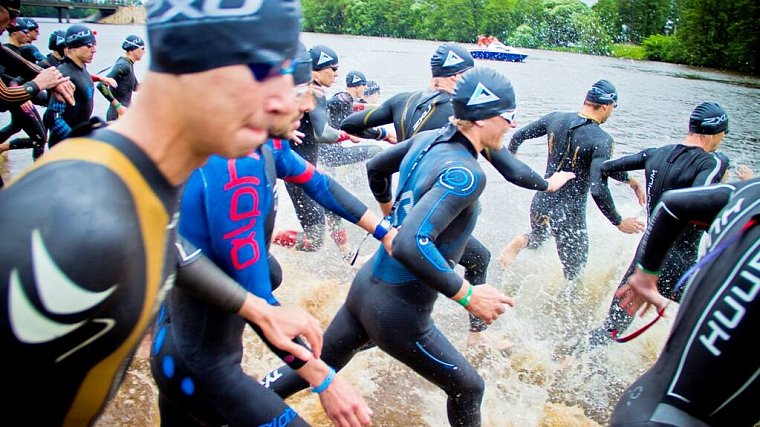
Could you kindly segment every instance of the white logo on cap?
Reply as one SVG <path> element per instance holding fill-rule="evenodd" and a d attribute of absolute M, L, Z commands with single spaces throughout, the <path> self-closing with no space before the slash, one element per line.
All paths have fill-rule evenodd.
<path fill-rule="evenodd" d="M 317 63 L 318 66 L 323 64 L 334 60 L 334 58 L 324 52 L 320 52 L 320 56 Z"/>
<path fill-rule="evenodd" d="M 723 115 L 715 117 L 709 118 L 707 118 L 702 121 L 702 125 L 710 125 L 712 126 L 719 125 L 728 120 L 728 118 L 727 114 L 723 114 Z"/>
<path fill-rule="evenodd" d="M 459 64 L 464 62 L 464 60 L 453 51 L 449 51 L 445 60 L 442 66 L 447 67 Z"/>
<path fill-rule="evenodd" d="M 501 99 L 492 92 L 492 91 L 482 84 L 479 81 L 472 95 L 468 101 L 466 105 L 471 106 L 478 105 L 486 103 L 500 100 Z"/>
<path fill-rule="evenodd" d="M 352 83 L 357 83 L 362 81 L 362 80 L 358 75 L 354 75 L 353 78 Z"/>

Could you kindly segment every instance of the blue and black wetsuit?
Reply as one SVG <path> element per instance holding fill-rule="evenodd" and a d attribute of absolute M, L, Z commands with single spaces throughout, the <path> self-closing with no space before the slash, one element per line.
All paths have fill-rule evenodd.
<path fill-rule="evenodd" d="M 463 254 L 470 234 L 474 228 L 479 209 L 478 198 L 485 186 L 485 175 L 477 161 L 478 154 L 470 143 L 453 125 L 442 130 L 424 132 L 381 153 L 367 163 L 371 190 L 379 202 L 391 201 L 391 177 L 397 170 L 401 173 L 392 222 L 400 230 L 393 241 L 393 259 L 382 248 L 376 252 L 372 261 L 365 263 L 353 281 L 346 302 L 338 311 L 325 333 L 322 359 L 337 370 L 343 368 L 363 345 L 370 341 L 445 391 L 448 396 L 447 410 L 450 423 L 455 426 L 480 426 L 480 406 L 484 390 L 484 382 L 477 372 L 437 328 L 430 316 L 439 293 L 451 297 L 459 291 L 463 281 L 452 268 Z M 283 367 L 267 375 L 267 385 L 281 396 L 288 396 L 308 386 L 290 367 Z"/>
<path fill-rule="evenodd" d="M 728 159 L 724 154 L 707 152 L 699 147 L 677 144 L 647 149 L 636 154 L 605 162 L 602 166 L 602 172 L 605 180 L 608 174 L 644 169 L 647 197 L 647 214 L 651 217 L 653 209 L 659 202 L 664 192 L 671 190 L 708 185 L 719 182 L 725 173 L 729 163 Z M 703 233 L 701 227 L 689 226 L 674 242 L 665 259 L 658 283 L 659 292 L 666 297 L 676 301 L 680 300 L 680 295 L 673 295 L 673 289 L 679 279 L 697 261 L 699 243 Z M 593 331 L 590 340 L 591 345 L 607 344 L 611 341 L 610 331 L 615 328 L 620 334 L 629 326 L 633 318 L 620 308 L 618 299 L 614 298 L 603 326 Z M 619 285 L 626 284 L 630 275 L 635 271 L 636 263 L 634 258 Z"/>
<path fill-rule="evenodd" d="M 454 116 L 450 93 L 444 91 L 428 89 L 423 91 L 400 93 L 390 98 L 377 107 L 354 113 L 342 121 L 341 129 L 351 134 L 369 138 L 379 138 L 377 127 L 388 124 L 393 124 L 399 141 L 405 140 L 422 131 L 438 129 L 449 125 L 449 117 Z M 497 152 L 486 149 L 481 154 L 509 181 L 524 188 L 542 191 L 548 188 L 547 181 L 504 149 Z M 491 256 L 490 251 L 472 235 L 460 263 L 465 269 L 465 278 L 476 286 L 487 282 L 487 271 Z M 475 332 L 486 330 L 486 324 L 471 315 L 470 320 L 470 331 Z"/>
<path fill-rule="evenodd" d="M 553 112 L 531 123 L 515 132 L 509 144 L 509 151 L 514 153 L 525 140 L 548 135 L 548 154 L 545 177 L 560 171 L 574 172 L 576 177 L 554 193 L 537 193 L 532 200 L 530 211 L 531 223 L 531 232 L 528 236 L 528 248 L 534 249 L 541 245 L 551 234 L 555 237 L 558 252 L 565 278 L 572 280 L 578 277 L 587 262 L 588 254 L 588 234 L 586 220 L 586 204 L 589 191 L 600 210 L 613 225 L 619 225 L 622 219 L 616 209 L 606 181 L 602 179 L 601 165 L 612 155 L 613 140 L 594 120 L 572 112 Z M 629 181 L 626 173 L 613 175 L 616 180 Z"/>
<path fill-rule="evenodd" d="M 24 45 L 20 47 L 19 53 L 23 58 L 30 62 L 34 64 L 38 64 L 45 59 L 45 57 L 34 44 L 29 43 Z"/>
<path fill-rule="evenodd" d="M 94 85 L 91 76 L 85 67 L 80 67 L 67 57 L 58 68 L 63 75 L 69 77 L 71 82 L 75 85 L 74 99 L 76 105 L 70 105 L 51 96 L 45 116 L 45 124 L 50 131 L 49 144 L 50 148 L 70 135 L 73 129 L 87 125 L 92 114 L 94 103 L 93 95 L 94 91 Z"/>
<path fill-rule="evenodd" d="M 206 165 L 195 171 L 187 183 L 182 199 L 180 231 L 188 240 L 199 247 L 213 262 L 249 291 L 273 304 L 279 304 L 272 292 L 280 283 L 279 265 L 268 252 L 276 211 L 275 185 L 277 177 L 299 186 L 326 208 L 355 223 L 368 209 L 338 184 L 292 151 L 287 141 L 270 140 L 266 145 L 247 157 L 231 160 L 213 156 Z M 151 367 L 160 392 L 160 403 L 162 426 L 227 425 L 307 425 L 276 394 L 266 389 L 243 371 L 241 364 L 243 353 L 242 336 L 246 321 L 237 315 L 210 305 L 184 290 L 175 288 L 170 295 L 159 319 L 152 348 Z M 286 361 L 288 356 L 276 351 Z"/>
<path fill-rule="evenodd" d="M 112 67 L 107 76 L 114 79 L 117 83 L 117 87 L 113 88 L 102 82 L 97 83 L 97 88 L 110 104 L 106 113 L 106 120 L 110 121 L 118 119 L 118 114 L 111 103 L 115 100 L 128 108 L 131 104 L 132 93 L 137 90 L 138 82 L 134 69 L 134 63 L 128 58 L 124 57 L 120 57 Z"/>
<path fill-rule="evenodd" d="M 14 139 L 9 142 L 10 149 L 21 149 L 32 148 L 32 158 L 36 160 L 44 153 L 44 146 L 47 141 L 47 131 L 44 126 L 41 116 L 35 107 L 31 104 L 19 104 L 8 105 L 8 110 L 11 114 L 11 121 L 7 126 L 0 130 L 0 141 L 5 141 L 18 132 L 23 130 L 28 136 Z M 9 87 L 19 86 L 24 83 L 24 79 L 19 75 L 10 75 L 6 73 L 19 72 L 13 67 L 3 69 L 2 78 L 4 84 Z M 18 54 L 20 50 L 17 46 L 10 44 L 6 44 L 5 47 Z M 31 101 L 38 101 L 35 96 Z M 47 94 L 44 92 L 40 92 L 40 94 Z"/>
<path fill-rule="evenodd" d="M 753 426 L 760 418 L 760 408 L 756 399 L 760 394 L 760 379 L 756 349 L 757 331 L 760 326 L 760 199 L 760 178 L 745 182 L 671 191 L 665 194 L 655 210 L 637 258 L 642 268 L 651 271 L 659 271 L 674 241 L 693 224 L 708 226 L 709 248 L 698 269 L 686 284 L 687 288 L 670 335 L 661 355 L 652 367 L 628 388 L 616 406 L 610 422 L 611 426 Z"/>

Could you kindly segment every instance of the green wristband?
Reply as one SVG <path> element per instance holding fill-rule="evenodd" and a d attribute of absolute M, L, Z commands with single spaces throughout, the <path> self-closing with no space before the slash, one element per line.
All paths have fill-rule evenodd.
<path fill-rule="evenodd" d="M 472 285 L 471 284 L 466 295 L 462 298 L 456 301 L 465 308 L 469 305 L 471 296 L 472 296 L 474 286 Z"/>
<path fill-rule="evenodd" d="M 661 272 L 657 271 L 652 271 L 645 268 L 639 263 L 637 263 L 637 267 L 645 273 L 652 275 L 659 276 Z"/>

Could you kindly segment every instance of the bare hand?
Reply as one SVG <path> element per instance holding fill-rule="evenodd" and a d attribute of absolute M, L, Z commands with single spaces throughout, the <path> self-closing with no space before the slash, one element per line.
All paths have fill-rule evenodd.
<path fill-rule="evenodd" d="M 119 118 L 123 116 L 128 110 L 128 108 L 122 105 L 120 107 L 116 109 L 117 115 Z"/>
<path fill-rule="evenodd" d="M 74 96 L 75 87 L 73 83 L 69 81 L 67 76 L 67 80 L 59 84 L 53 88 L 54 92 L 53 95 L 59 100 L 67 103 L 70 105 L 74 106 L 76 103 Z"/>
<path fill-rule="evenodd" d="M 334 425 L 342 427 L 344 426 L 355 427 L 367 426 L 371 425 L 371 417 L 373 413 L 363 398 L 353 386 L 342 378 L 338 373 L 325 391 L 319 393 L 321 403 L 327 415 Z"/>
<path fill-rule="evenodd" d="M 492 286 L 485 284 L 473 286 L 473 291 L 470 299 L 470 303 L 466 306 L 467 311 L 484 321 L 485 323 L 490 324 L 506 311 L 506 304 L 513 308 L 514 304 L 513 299 L 504 295 Z"/>
<path fill-rule="evenodd" d="M 383 203 L 379 203 L 379 206 L 384 216 L 386 216 L 390 215 L 393 207 L 393 201 Z"/>
<path fill-rule="evenodd" d="M 641 317 L 648 311 L 650 307 L 654 306 L 658 312 L 665 308 L 668 304 L 669 300 L 661 295 L 657 289 L 658 276 L 644 272 L 638 267 L 635 272 L 629 278 L 626 284 L 621 287 L 616 291 L 615 296 L 620 299 L 619 306 L 632 316 L 640 309 L 642 305 L 647 304 L 641 314 Z"/>
<path fill-rule="evenodd" d="M 555 173 L 547 179 L 548 185 L 546 192 L 552 192 L 556 191 L 566 184 L 569 180 L 574 179 L 576 175 L 572 172 L 561 171 Z"/>
<path fill-rule="evenodd" d="M 646 202 L 646 193 L 643 185 L 639 181 L 634 178 L 630 178 L 629 185 L 633 190 L 638 200 L 639 206 L 644 206 Z"/>
<path fill-rule="evenodd" d="M 98 77 L 102 82 L 111 87 L 114 88 L 118 87 L 118 85 L 115 79 L 108 77 L 102 76 L 98 76 Z"/>
<path fill-rule="evenodd" d="M 735 173 L 738 179 L 743 180 L 747 180 L 753 178 L 754 175 L 752 169 L 745 165 L 738 165 L 735 171 Z"/>
<path fill-rule="evenodd" d="M 628 217 L 623 219 L 617 227 L 620 231 L 626 234 L 636 234 L 641 232 L 645 230 L 645 225 L 639 221 L 637 217 Z"/>
<path fill-rule="evenodd" d="M 305 133 L 298 131 L 299 130 L 294 130 L 290 136 L 290 140 L 294 142 L 297 145 L 301 145 L 303 142 L 303 138 L 305 137 Z"/>
<path fill-rule="evenodd" d="M 32 81 L 38 86 L 40 90 L 44 90 L 55 87 L 61 84 L 70 80 L 69 77 L 64 77 L 58 69 L 54 67 L 48 67 L 50 68 L 43 69 Z"/>
<path fill-rule="evenodd" d="M 393 240 L 397 234 L 399 232 L 398 231 L 395 227 L 391 227 L 387 234 L 385 235 L 381 241 L 387 253 L 392 256 L 392 246 Z"/>
<path fill-rule="evenodd" d="M 22 111 L 26 112 L 27 113 L 31 113 L 35 108 L 34 104 L 30 101 L 25 101 L 27 102 L 22 103 L 20 107 Z"/>
<path fill-rule="evenodd" d="M 357 137 L 358 136 L 350 135 L 349 133 L 349 140 L 354 143 L 359 143 L 361 142 L 361 138 Z"/>
<path fill-rule="evenodd" d="M 319 323 L 316 319 L 304 310 L 298 307 L 272 306 L 265 301 L 249 293 L 239 314 L 253 322 L 261 328 L 264 334 L 271 344 L 280 349 L 287 352 L 304 361 L 320 357 L 323 341 L 323 332 Z M 310 344 L 311 352 L 306 348 L 292 341 L 295 337 L 300 335 Z"/>

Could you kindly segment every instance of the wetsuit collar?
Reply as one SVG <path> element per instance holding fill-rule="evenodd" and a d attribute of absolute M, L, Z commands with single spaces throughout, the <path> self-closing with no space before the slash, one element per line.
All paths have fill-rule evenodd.
<path fill-rule="evenodd" d="M 436 142 L 441 141 L 446 141 L 452 143 L 457 143 L 461 144 L 477 159 L 478 155 L 477 151 L 468 138 L 458 130 L 458 128 L 453 124 L 449 123 L 446 127 L 441 130 L 440 135 L 436 138 Z"/>
<path fill-rule="evenodd" d="M 583 114 L 579 112 L 578 115 L 579 116 L 585 119 L 591 120 L 597 124 L 601 124 L 599 121 L 594 118 Z"/>
<path fill-rule="evenodd" d="M 73 60 L 69 57 L 68 56 L 64 56 L 62 63 L 70 63 L 78 68 L 78 69 L 83 70 L 86 68 L 84 66 L 80 66 Z"/>

